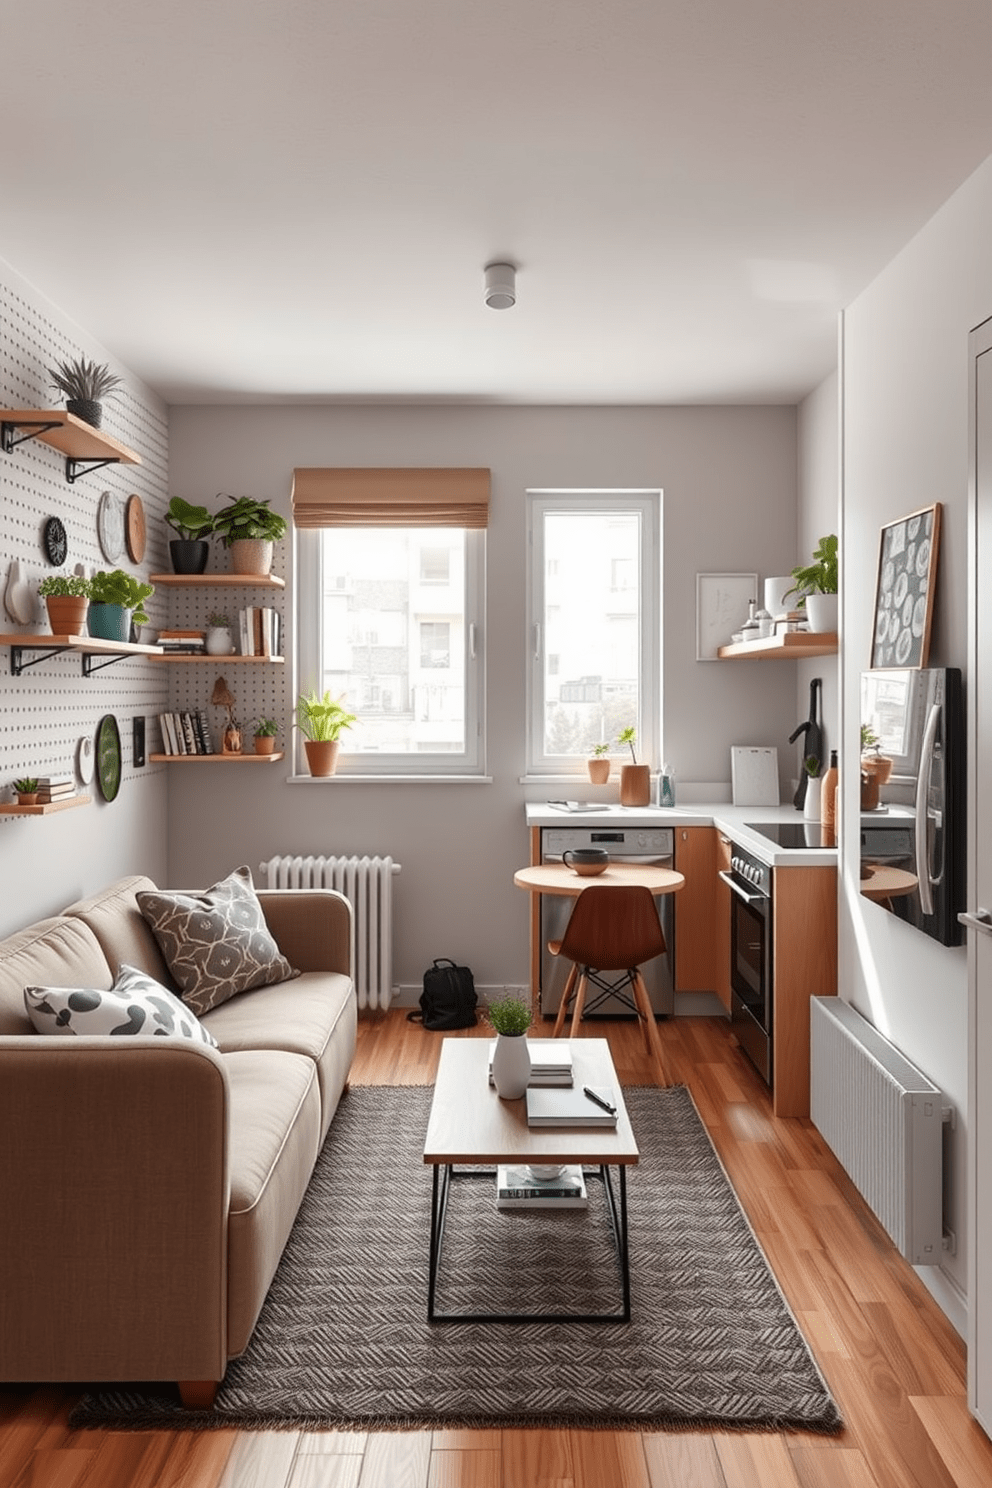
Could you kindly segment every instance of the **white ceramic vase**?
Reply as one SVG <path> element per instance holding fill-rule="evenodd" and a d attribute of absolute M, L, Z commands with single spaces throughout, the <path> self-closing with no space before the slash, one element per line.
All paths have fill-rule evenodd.
<path fill-rule="evenodd" d="M 531 1064 L 527 1035 L 514 1035 L 498 1034 L 492 1060 L 493 1083 L 500 1098 L 508 1100 L 517 1099 L 523 1096 L 530 1080 Z"/>
<path fill-rule="evenodd" d="M 806 793 L 804 799 L 803 814 L 805 819 L 812 822 L 820 822 L 820 810 L 822 777 L 807 777 Z"/>
<path fill-rule="evenodd" d="M 822 634 L 837 632 L 838 626 L 838 594 L 807 594 L 805 606 L 808 624 L 811 632 Z"/>
<path fill-rule="evenodd" d="M 209 627 L 206 634 L 205 649 L 209 655 L 228 655 L 233 654 L 235 649 L 232 635 L 229 627 Z"/>

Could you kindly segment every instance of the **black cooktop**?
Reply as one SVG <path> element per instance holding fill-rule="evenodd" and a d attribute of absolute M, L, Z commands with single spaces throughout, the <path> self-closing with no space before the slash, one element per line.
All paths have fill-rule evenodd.
<path fill-rule="evenodd" d="M 794 822 L 758 823 L 744 823 L 747 828 L 784 848 L 793 849 L 819 849 L 825 846 L 836 845 L 831 832 L 831 842 L 825 842 L 825 834 L 819 822 L 802 820 Z"/>

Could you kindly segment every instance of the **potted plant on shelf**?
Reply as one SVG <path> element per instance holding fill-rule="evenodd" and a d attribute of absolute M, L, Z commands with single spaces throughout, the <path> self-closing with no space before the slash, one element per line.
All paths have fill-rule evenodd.
<path fill-rule="evenodd" d="M 83 633 L 86 625 L 91 589 L 90 581 L 79 575 L 50 575 L 41 580 L 38 587 L 38 594 L 45 599 L 50 627 L 54 635 L 77 635 Z"/>
<path fill-rule="evenodd" d="M 861 810 L 874 810 L 879 805 L 879 789 L 886 784 L 891 776 L 894 763 L 892 758 L 881 754 L 881 739 L 870 725 L 862 723 L 860 733 L 860 760 Z"/>
<path fill-rule="evenodd" d="M 332 700 L 328 690 L 321 697 L 315 692 L 299 694 L 296 709 L 296 724 L 303 736 L 310 771 L 313 776 L 325 777 L 335 774 L 341 732 L 356 722 L 356 715 L 350 714 L 338 700 Z"/>
<path fill-rule="evenodd" d="M 256 754 L 261 755 L 274 754 L 276 746 L 276 737 L 278 733 L 278 723 L 273 719 L 261 718 L 256 725 L 254 732 L 254 749 Z"/>
<path fill-rule="evenodd" d="M 500 1099 L 518 1099 L 524 1095 L 531 1076 L 531 1064 L 527 1033 L 533 1017 L 531 1006 L 520 998 L 508 993 L 489 1002 L 485 1017 L 497 1034 L 492 1060 L 493 1082 Z"/>
<path fill-rule="evenodd" d="M 57 363 L 55 367 L 48 369 L 53 386 L 65 396 L 67 411 L 96 429 L 100 428 L 102 417 L 102 400 L 120 385 L 121 379 L 110 372 L 109 368 L 83 357 L 74 360 Z"/>
<path fill-rule="evenodd" d="M 795 583 L 785 597 L 796 593 L 799 597 L 797 606 L 805 608 L 810 631 L 818 633 L 836 632 L 838 625 L 838 599 L 839 577 L 838 538 L 834 533 L 820 538 L 810 564 L 794 568 L 791 575 Z"/>
<path fill-rule="evenodd" d="M 144 608 L 144 601 L 154 593 L 154 586 L 145 583 L 120 569 L 109 571 L 100 570 L 90 581 L 90 606 L 88 620 L 90 636 L 118 642 L 127 642 L 130 638 L 132 625 L 145 625 L 148 621 L 148 615 Z"/>
<path fill-rule="evenodd" d="M 179 536 L 169 541 L 170 555 L 174 573 L 188 575 L 201 574 L 205 571 L 209 556 L 209 535 L 214 529 L 214 517 L 202 506 L 194 506 L 180 497 L 172 497 L 165 518 L 166 522 Z"/>
<path fill-rule="evenodd" d="M 214 530 L 221 535 L 224 545 L 231 550 L 233 572 L 245 575 L 264 575 L 271 571 L 274 542 L 285 536 L 287 522 L 283 517 L 271 511 L 269 500 L 258 501 L 248 497 L 234 498 L 227 496 L 228 505 L 220 510 L 213 519 Z"/>
<path fill-rule="evenodd" d="M 633 763 L 621 765 L 620 794 L 621 806 L 645 806 L 650 804 L 650 767 L 645 764 L 638 764 L 634 748 L 636 737 L 636 730 L 634 726 L 629 726 L 621 731 L 617 739 L 618 744 L 629 746 Z"/>
<path fill-rule="evenodd" d="M 24 777 L 13 782 L 13 787 L 19 805 L 27 806 L 36 805 L 40 781 L 36 777 Z"/>
<path fill-rule="evenodd" d="M 213 611 L 208 615 L 205 649 L 208 654 L 215 655 L 231 655 L 236 651 L 230 627 L 230 619 L 225 612 Z"/>
<path fill-rule="evenodd" d="M 590 781 L 595 784 L 604 784 L 608 782 L 611 768 L 611 763 L 608 757 L 609 743 L 598 743 L 592 747 L 587 763 L 587 768 Z"/>

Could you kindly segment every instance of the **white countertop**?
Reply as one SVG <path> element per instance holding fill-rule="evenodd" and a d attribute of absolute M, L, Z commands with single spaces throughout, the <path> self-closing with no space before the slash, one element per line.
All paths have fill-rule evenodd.
<path fill-rule="evenodd" d="M 786 849 L 749 828 L 745 823 L 803 822 L 802 814 L 792 806 L 737 806 L 726 803 L 713 804 L 697 803 L 684 807 L 624 807 L 617 804 L 596 803 L 593 811 L 573 812 L 546 802 L 530 802 L 526 804 L 527 827 L 578 827 L 624 826 L 630 829 L 696 826 L 715 826 L 747 851 L 772 866 L 836 867 L 837 847 Z M 807 823 L 814 840 L 819 832 L 819 824 Z"/>

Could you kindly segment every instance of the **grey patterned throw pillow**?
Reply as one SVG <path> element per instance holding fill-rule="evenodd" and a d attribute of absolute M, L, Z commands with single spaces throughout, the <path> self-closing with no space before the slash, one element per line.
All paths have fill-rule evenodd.
<path fill-rule="evenodd" d="M 143 891 L 136 896 L 140 911 L 152 929 L 171 974 L 185 1002 L 200 1016 L 241 992 L 300 975 L 283 956 L 267 927 L 248 867 L 244 865 L 203 893 Z"/>
<path fill-rule="evenodd" d="M 171 992 L 145 973 L 123 963 L 112 989 L 99 989 L 29 986 L 24 989 L 25 1006 L 33 1027 L 38 1033 L 68 1036 L 93 1035 L 135 1036 L 147 1035 L 198 1042 L 217 1048 L 216 1041 L 191 1011 Z"/>

